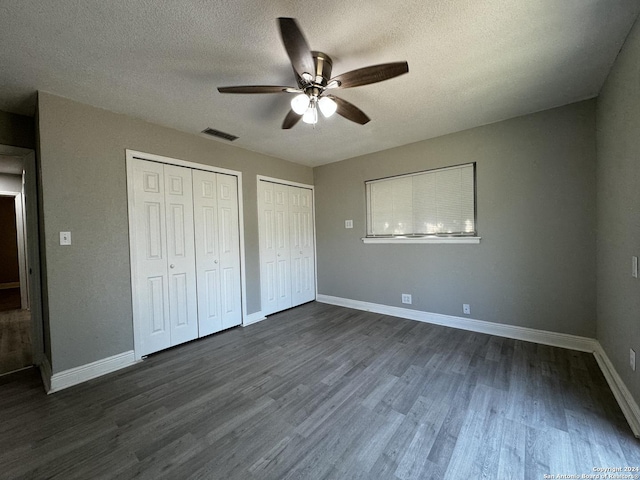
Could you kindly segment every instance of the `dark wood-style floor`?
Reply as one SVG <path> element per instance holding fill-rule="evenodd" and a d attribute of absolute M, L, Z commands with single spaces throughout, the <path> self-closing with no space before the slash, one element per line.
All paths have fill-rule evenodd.
<path fill-rule="evenodd" d="M 34 370 L 0 377 L 0 478 L 120 479 L 139 478 L 196 479 L 542 479 L 545 475 L 593 473 L 593 467 L 640 466 L 640 445 L 631 432 L 591 354 L 527 343 L 311 302 L 246 328 L 237 328 L 157 354 L 129 368 L 46 397 Z"/>
<path fill-rule="evenodd" d="M 0 311 L 0 375 L 17 370 L 32 365 L 31 321 L 31 314 L 29 310 L 14 309 L 10 310 Z"/>

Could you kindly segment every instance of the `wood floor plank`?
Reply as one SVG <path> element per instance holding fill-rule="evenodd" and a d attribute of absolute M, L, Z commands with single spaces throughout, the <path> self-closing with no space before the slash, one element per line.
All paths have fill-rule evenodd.
<path fill-rule="evenodd" d="M 235 328 L 149 356 L 143 363 L 48 396 L 43 392 L 38 372 L 32 369 L 0 377 L 0 478 L 201 479 L 372 479 L 393 480 L 459 478 L 543 478 L 544 474 L 584 474 L 596 466 L 640 466 L 640 443 L 633 437 L 593 355 L 312 302 L 245 328 Z"/>
<path fill-rule="evenodd" d="M 525 478 L 525 458 L 526 436 L 526 429 L 514 422 L 505 418 L 504 421 L 504 435 L 499 452 L 497 478 L 512 479 L 520 479 Z"/>

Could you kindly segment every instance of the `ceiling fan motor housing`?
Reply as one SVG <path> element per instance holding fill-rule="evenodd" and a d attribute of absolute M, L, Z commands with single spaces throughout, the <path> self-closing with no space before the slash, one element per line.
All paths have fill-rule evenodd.
<path fill-rule="evenodd" d="M 312 51 L 313 60 L 316 68 L 316 72 L 311 72 L 316 76 L 312 79 L 312 83 L 319 84 L 325 88 L 328 82 L 331 77 L 332 67 L 332 59 L 325 53 L 316 51 Z"/>

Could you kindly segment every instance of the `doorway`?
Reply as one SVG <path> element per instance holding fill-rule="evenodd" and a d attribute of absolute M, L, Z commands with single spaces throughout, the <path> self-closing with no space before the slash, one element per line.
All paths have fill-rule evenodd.
<path fill-rule="evenodd" d="M 0 145 L 0 263 L 1 267 L 0 272 L 0 375 L 40 364 L 43 356 L 43 337 L 42 330 L 39 256 L 35 165 L 35 155 L 33 150 L 15 147 Z"/>
<path fill-rule="evenodd" d="M 17 223 L 18 212 L 16 210 L 15 200 L 16 196 L 4 193 L 0 193 L 0 265 L 3 265 L 0 269 L 0 311 L 22 309 L 20 281 Z"/>

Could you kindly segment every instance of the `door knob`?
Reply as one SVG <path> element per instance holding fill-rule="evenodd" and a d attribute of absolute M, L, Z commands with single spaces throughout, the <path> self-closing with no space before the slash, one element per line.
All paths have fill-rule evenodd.
<path fill-rule="evenodd" d="M 277 256 L 280 257 L 282 255 L 278 253 Z"/>
<path fill-rule="evenodd" d="M 172 269 L 176 266 L 173 264 L 171 264 L 170 267 Z"/>
<path fill-rule="evenodd" d="M 214 263 L 217 264 L 218 264 L 218 260 L 214 260 Z"/>

